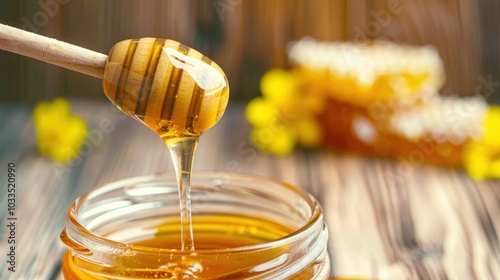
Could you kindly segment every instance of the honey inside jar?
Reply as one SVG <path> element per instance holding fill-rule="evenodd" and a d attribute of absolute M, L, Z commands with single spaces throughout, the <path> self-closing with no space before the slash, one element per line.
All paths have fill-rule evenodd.
<path fill-rule="evenodd" d="M 193 231 L 196 237 L 197 249 L 203 250 L 210 249 L 222 249 L 239 247 L 264 243 L 279 239 L 293 232 L 294 230 L 278 223 L 261 217 L 228 214 L 224 215 L 208 215 L 198 215 L 193 217 Z M 179 226 L 180 222 L 178 218 L 173 218 L 161 225 L 156 229 L 158 230 L 154 237 L 142 240 L 134 241 L 132 244 L 142 246 L 160 248 L 180 249 Z"/>
<path fill-rule="evenodd" d="M 221 275 L 234 274 L 234 271 L 245 270 L 258 264 L 264 260 L 276 258 L 286 251 L 279 248 L 267 251 L 265 255 L 257 254 L 242 254 L 238 260 L 228 259 L 228 255 L 224 253 L 227 249 L 255 245 L 273 241 L 292 233 L 292 229 L 273 221 L 260 217 L 228 214 L 226 215 L 198 215 L 193 217 L 193 229 L 196 240 L 196 250 L 212 252 L 206 256 L 199 257 L 196 253 L 180 256 L 178 261 L 172 262 L 173 256 L 159 257 L 138 257 L 131 253 L 117 254 L 111 267 L 99 267 L 94 263 L 85 261 L 67 254 L 64 269 L 65 275 L 69 280 L 76 276 L 81 277 L 76 279 L 99 279 L 85 273 L 85 269 L 94 270 L 100 270 L 105 274 L 119 274 L 123 276 L 145 279 L 154 279 L 159 278 L 176 279 L 189 274 L 194 278 L 201 279 L 210 279 Z M 178 218 L 173 218 L 154 228 L 156 232 L 153 236 L 147 235 L 137 240 L 127 242 L 132 249 L 138 246 L 149 248 L 169 248 L 169 250 L 180 250 L 180 233 L 179 228 L 180 222 Z M 131 268 L 144 268 L 133 274 L 125 272 Z M 251 273 L 245 272 L 238 275 L 242 277 L 251 275 Z M 114 232 L 113 236 L 119 236 L 121 232 Z M 143 230 L 148 233 L 148 228 Z M 159 267 L 162 271 L 156 271 Z"/>
<path fill-rule="evenodd" d="M 67 224 L 61 235 L 61 240 L 70 248 L 63 258 L 63 274 L 66 279 L 306 279 L 327 279 L 330 265 L 326 250 L 328 235 L 319 204 L 308 194 L 292 186 L 265 178 L 238 174 L 197 172 L 193 179 L 192 190 L 193 222 L 192 227 L 196 242 L 196 250 L 181 250 L 179 213 L 175 175 L 145 176 L 119 181 L 99 188 L 82 196 L 73 203 L 68 211 Z"/>

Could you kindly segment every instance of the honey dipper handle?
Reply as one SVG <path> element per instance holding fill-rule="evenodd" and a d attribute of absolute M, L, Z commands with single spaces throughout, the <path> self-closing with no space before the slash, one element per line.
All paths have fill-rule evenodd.
<path fill-rule="evenodd" d="M 5 25 L 0 24 L 0 49 L 8 51 L 56 65 L 102 79 L 107 58 L 106 55 L 50 38 L 26 31 Z"/>

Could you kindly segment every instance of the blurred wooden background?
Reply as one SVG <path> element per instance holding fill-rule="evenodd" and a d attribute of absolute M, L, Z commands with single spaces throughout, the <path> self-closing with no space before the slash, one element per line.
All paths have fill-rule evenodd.
<path fill-rule="evenodd" d="M 224 69 L 230 81 L 233 99 L 247 99 L 259 94 L 258 82 L 263 72 L 272 67 L 287 67 L 286 46 L 288 42 L 309 36 L 322 40 L 357 41 L 381 37 L 400 42 L 415 44 L 431 44 L 436 46 L 445 63 L 447 81 L 441 93 L 467 95 L 481 94 L 493 102 L 499 102 L 500 70 L 500 37 L 499 32 L 500 2 L 496 0 L 441 0 L 251 0 L 152 0 L 148 1 L 114 0 L 107 1 L 91 0 L 50 0 L 32 1 L 22 0 L 3 2 L 0 11 L 0 22 L 70 42 L 100 52 L 107 53 L 113 44 L 123 39 L 152 36 L 175 39 L 191 46 L 212 58 Z M 57 96 L 88 96 L 104 98 L 99 80 L 5 52 L 0 52 L 0 101 L 12 101 L 30 104 L 41 99 L 50 99 Z"/>

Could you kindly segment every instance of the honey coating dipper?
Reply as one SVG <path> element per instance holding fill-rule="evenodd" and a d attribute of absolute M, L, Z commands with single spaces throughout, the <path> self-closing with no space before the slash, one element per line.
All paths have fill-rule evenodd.
<path fill-rule="evenodd" d="M 165 140 L 176 137 L 197 136 L 211 127 L 220 119 L 227 105 L 229 94 L 229 88 L 226 76 L 220 67 L 208 58 L 195 50 L 172 40 L 153 38 L 132 39 L 119 42 L 112 47 L 108 56 L 60 41 L 8 26 L 0 24 L 0 49 L 12 52 L 103 79 L 103 89 L 107 97 L 124 113 L 144 123 Z"/>

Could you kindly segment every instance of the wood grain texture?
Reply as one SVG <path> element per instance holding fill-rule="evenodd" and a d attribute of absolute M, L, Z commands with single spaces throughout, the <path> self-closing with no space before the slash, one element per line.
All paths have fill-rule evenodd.
<path fill-rule="evenodd" d="M 303 187 L 315 195 L 322 202 L 330 232 L 329 250 L 332 257 L 334 275 L 338 277 L 356 276 L 383 279 L 500 279 L 500 181 L 491 181 L 478 183 L 470 180 L 462 171 L 424 166 L 416 166 L 380 159 L 372 159 L 321 151 L 305 153 L 299 150 L 287 157 L 275 157 L 258 153 L 247 141 L 249 127 L 244 120 L 242 106 L 232 104 L 219 123 L 201 137 L 193 170 L 220 170 L 265 175 Z M 144 126 L 120 113 L 110 103 L 97 103 L 80 100 L 72 100 L 74 110 L 88 121 L 90 132 L 88 141 L 80 158 L 68 166 L 59 166 L 37 154 L 30 109 L 0 103 L 0 110 L 3 114 L 0 132 L 0 279 L 58 279 L 60 260 L 65 249 L 59 240 L 59 234 L 64 226 L 66 210 L 72 200 L 90 188 L 128 177 L 173 170 L 168 153 L 162 141 Z M 17 273 L 6 271 L 6 187 L 7 165 L 10 161 L 16 163 L 18 232 Z"/>

